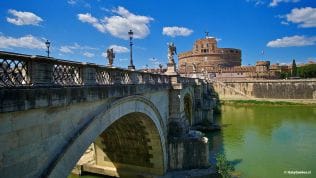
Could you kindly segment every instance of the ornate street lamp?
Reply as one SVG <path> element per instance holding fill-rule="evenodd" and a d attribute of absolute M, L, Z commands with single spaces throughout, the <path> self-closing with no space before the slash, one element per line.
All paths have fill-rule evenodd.
<path fill-rule="evenodd" d="M 133 70 L 135 70 L 135 66 L 133 65 L 132 52 L 132 47 L 133 43 L 132 42 L 133 36 L 133 32 L 131 29 L 128 33 L 130 41 L 130 66 L 129 64 L 128 69 Z"/>
<path fill-rule="evenodd" d="M 163 73 L 163 68 L 162 70 L 163 66 L 164 65 L 160 64 L 159 63 L 160 73 Z"/>
<path fill-rule="evenodd" d="M 46 50 L 47 54 L 47 57 L 49 57 L 50 51 L 49 52 L 50 45 L 51 43 L 47 40 L 45 43 L 45 44 L 47 48 L 47 52 Z"/>

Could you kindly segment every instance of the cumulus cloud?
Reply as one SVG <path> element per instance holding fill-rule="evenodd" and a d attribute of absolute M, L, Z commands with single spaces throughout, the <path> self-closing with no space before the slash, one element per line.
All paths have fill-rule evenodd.
<path fill-rule="evenodd" d="M 77 3 L 77 0 L 68 0 L 67 3 L 73 5 Z"/>
<path fill-rule="evenodd" d="M 289 23 L 285 21 L 281 21 L 281 24 L 284 25 L 289 25 Z"/>
<path fill-rule="evenodd" d="M 129 40 L 128 31 L 130 28 L 134 33 L 134 38 L 142 39 L 149 35 L 150 31 L 149 28 L 149 24 L 153 19 L 153 18 L 146 16 L 136 15 L 130 12 L 126 9 L 123 7 L 118 6 L 120 7 L 117 8 L 112 10 L 112 12 L 117 15 L 114 15 L 109 17 L 105 17 L 102 19 L 98 19 L 94 17 L 89 13 L 83 14 L 78 14 L 78 19 L 83 22 L 91 25 L 101 32 L 104 33 L 108 32 L 109 33 L 113 36 L 119 38 Z"/>
<path fill-rule="evenodd" d="M 38 38 L 31 35 L 27 35 L 19 38 L 9 37 L 11 36 L 5 36 L 1 35 L 0 38 L 0 48 L 12 48 L 16 47 L 20 48 L 37 49 L 46 49 L 45 42 L 43 39 Z"/>
<path fill-rule="evenodd" d="M 72 44 L 74 45 L 65 45 L 60 47 L 59 50 L 60 52 L 65 53 L 74 53 L 74 50 L 96 50 L 98 49 L 93 47 L 87 46 L 82 46 L 77 43 Z"/>
<path fill-rule="evenodd" d="M 183 27 L 174 26 L 172 27 L 164 27 L 163 30 L 162 34 L 165 35 L 173 37 L 178 36 L 188 36 L 192 34 L 193 32 L 193 30 Z"/>
<path fill-rule="evenodd" d="M 92 16 L 91 15 L 90 13 L 85 13 L 87 14 L 78 14 L 78 19 L 83 22 L 85 23 L 89 23 L 90 24 L 94 27 L 101 32 L 105 33 L 106 32 L 106 28 L 104 22 L 103 22 Z"/>
<path fill-rule="evenodd" d="M 312 37 L 308 37 L 295 35 L 296 36 L 286 37 L 282 37 L 284 38 L 274 40 L 267 43 L 267 46 L 270 47 L 276 48 L 281 47 L 295 47 L 306 46 L 315 45 L 316 43 L 316 36 Z"/>
<path fill-rule="evenodd" d="M 89 58 L 91 58 L 95 56 L 95 54 L 88 52 L 84 52 L 83 55 Z"/>
<path fill-rule="evenodd" d="M 269 5 L 270 7 L 274 7 L 278 6 L 278 4 L 283 2 L 288 3 L 290 2 L 295 3 L 299 2 L 301 0 L 272 0 L 272 3 L 271 1 Z"/>
<path fill-rule="evenodd" d="M 126 53 L 130 50 L 129 49 L 123 46 L 115 45 L 111 45 L 108 47 L 109 49 L 113 48 L 114 52 L 117 53 Z"/>
<path fill-rule="evenodd" d="M 8 13 L 12 15 L 12 17 L 8 17 L 6 18 L 7 22 L 17 25 L 21 26 L 22 25 L 39 25 L 39 23 L 43 21 L 41 17 L 38 16 L 31 12 L 29 12 L 17 11 L 13 9 L 9 9 L 8 12 Z"/>
<path fill-rule="evenodd" d="M 247 2 L 251 2 L 255 4 L 255 6 L 257 6 L 265 4 L 265 2 L 261 0 L 246 0 Z"/>
<path fill-rule="evenodd" d="M 73 52 L 70 47 L 66 46 L 61 46 L 59 50 L 61 51 L 59 52 L 66 53 L 73 53 Z"/>
<path fill-rule="evenodd" d="M 304 28 L 316 27 L 316 8 L 308 7 L 304 7 L 306 8 L 296 8 L 292 9 L 291 13 L 285 15 L 286 21 L 294 23 L 299 24 L 299 27 Z M 285 17 L 283 16 L 282 16 L 283 18 Z"/>

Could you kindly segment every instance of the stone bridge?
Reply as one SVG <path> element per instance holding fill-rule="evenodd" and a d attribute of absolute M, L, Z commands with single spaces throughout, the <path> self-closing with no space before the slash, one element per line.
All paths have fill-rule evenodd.
<path fill-rule="evenodd" d="M 190 128 L 195 124 L 212 122 L 213 100 L 209 97 L 210 91 L 209 85 L 202 80 L 181 77 L 177 75 L 171 76 L 112 68 L 88 63 L 81 63 L 61 60 L 39 56 L 33 56 L 0 51 L 0 177 L 67 177 L 73 170 L 86 171 L 119 177 L 130 176 L 149 175 L 153 176 L 164 175 L 167 171 L 174 170 L 201 168 L 209 166 L 208 159 L 208 141 L 198 133 Z"/>

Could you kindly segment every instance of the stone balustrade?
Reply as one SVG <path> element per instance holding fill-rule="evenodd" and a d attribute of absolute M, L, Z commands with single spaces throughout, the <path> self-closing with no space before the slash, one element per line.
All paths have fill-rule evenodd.
<path fill-rule="evenodd" d="M 48 57 L 27 55 L 0 51 L 0 87 L 12 87 L 35 86 L 66 86 L 99 85 L 117 85 L 140 84 L 151 84 L 155 85 L 160 84 L 169 84 L 170 82 L 169 77 L 165 75 L 155 74 L 136 71 L 132 71 L 119 68 L 112 68 L 89 63 L 83 63 L 71 61 L 67 61 Z"/>

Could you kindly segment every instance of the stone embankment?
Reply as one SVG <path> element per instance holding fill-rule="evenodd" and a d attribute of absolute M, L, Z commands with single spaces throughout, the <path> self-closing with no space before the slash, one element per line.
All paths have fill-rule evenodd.
<path fill-rule="evenodd" d="M 256 100 L 279 101 L 299 102 L 308 103 L 316 103 L 316 79 L 300 80 L 256 80 L 234 81 L 214 81 L 212 84 L 215 91 L 219 96 L 220 100 Z"/>

